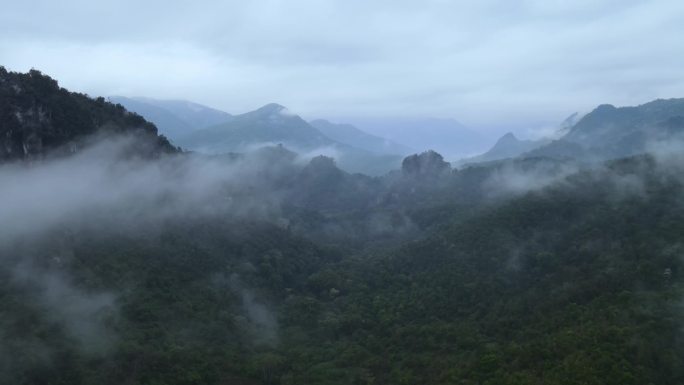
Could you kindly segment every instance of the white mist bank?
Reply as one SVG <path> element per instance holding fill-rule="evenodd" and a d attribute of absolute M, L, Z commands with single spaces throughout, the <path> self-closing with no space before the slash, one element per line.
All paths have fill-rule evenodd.
<path fill-rule="evenodd" d="M 98 141 L 81 152 L 69 157 L 29 164 L 20 163 L 0 166 L 0 217 L 2 221 L 0 241 L 36 234 L 58 225 L 75 222 L 85 225 L 95 212 L 108 212 L 112 214 L 108 219 L 124 219 L 142 222 L 186 215 L 193 216 L 213 214 L 220 210 L 229 216 L 254 216 L 260 218 L 270 215 L 269 211 L 277 207 L 277 196 L 266 189 L 260 189 L 265 182 L 259 170 L 270 166 L 254 159 L 245 159 L 228 162 L 220 159 L 187 155 L 175 155 L 152 160 L 132 157 L 126 153 L 133 137 L 115 137 Z M 96 220 L 104 220 L 100 215 Z"/>

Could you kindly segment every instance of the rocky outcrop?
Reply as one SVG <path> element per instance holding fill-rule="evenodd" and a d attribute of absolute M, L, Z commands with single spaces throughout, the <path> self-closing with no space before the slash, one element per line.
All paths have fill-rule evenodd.
<path fill-rule="evenodd" d="M 74 93 L 60 87 L 56 81 L 36 70 L 32 70 L 27 73 L 10 72 L 0 66 L 0 161 L 41 159 L 49 152 L 67 153 L 77 151 L 82 140 L 96 133 L 121 133 L 137 135 L 140 139 L 154 143 L 149 149 L 152 153 L 173 152 L 177 150 L 163 137 L 158 135 L 156 127 L 138 115 L 126 111 L 122 106 L 107 102 L 102 98 L 92 98 L 84 94 Z"/>
<path fill-rule="evenodd" d="M 402 172 L 405 176 L 422 178 L 420 177 L 432 177 L 447 173 L 451 170 L 450 164 L 444 160 L 442 156 L 434 151 L 430 150 L 420 154 L 416 154 L 406 157 L 402 162 Z"/>

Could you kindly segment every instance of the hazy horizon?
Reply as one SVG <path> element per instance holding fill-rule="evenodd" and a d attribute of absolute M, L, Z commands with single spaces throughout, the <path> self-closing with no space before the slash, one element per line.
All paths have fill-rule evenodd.
<path fill-rule="evenodd" d="M 510 126 L 518 133 L 542 131 L 576 111 L 587 112 L 599 104 L 638 105 L 654 99 L 684 96 L 684 83 L 678 75 L 684 61 L 679 38 L 684 29 L 679 21 L 684 13 L 683 2 L 593 1 L 564 2 L 528 1 L 514 3 L 498 0 L 473 3 L 436 0 L 418 3 L 405 1 L 368 3 L 333 1 L 281 1 L 188 3 L 171 6 L 157 1 L 140 4 L 128 1 L 94 5 L 84 1 L 74 0 L 54 4 L 43 0 L 7 4 L 0 18 L 5 30 L 0 39 L 0 56 L 7 69 L 22 72 L 34 67 L 59 80 L 62 87 L 94 95 L 117 95 L 189 100 L 232 113 L 244 112 L 274 101 L 309 119 L 324 118 L 340 121 L 386 118 L 426 118 L 453 119 L 482 132 L 500 133 Z"/>
<path fill-rule="evenodd" d="M 0 11 L 0 351 L 0 385 L 193 385 L 377 385 L 381 384 L 482 385 L 599 385 L 684 384 L 684 50 L 684 0 L 423 0 L 255 0 L 159 1 L 9 0 Z"/>

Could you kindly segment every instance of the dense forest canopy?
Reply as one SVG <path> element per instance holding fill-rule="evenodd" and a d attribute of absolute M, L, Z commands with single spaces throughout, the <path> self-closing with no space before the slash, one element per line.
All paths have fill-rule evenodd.
<path fill-rule="evenodd" d="M 60 88 L 56 81 L 34 70 L 24 74 L 0 69 L 0 314 L 0 383 L 5 384 L 534 384 L 679 384 L 684 382 L 683 288 L 684 256 L 684 161 L 680 139 L 681 117 L 674 101 L 645 105 L 639 110 L 616 111 L 602 106 L 568 132 L 585 142 L 599 119 L 628 120 L 633 153 L 594 158 L 563 156 L 526 155 L 454 168 L 433 150 L 407 156 L 397 170 L 380 176 L 347 173 L 330 156 L 303 156 L 279 144 L 251 151 L 206 155 L 176 149 L 150 122 L 118 105 Z M 654 139 L 638 133 L 655 131 Z M 599 130 L 604 144 L 607 131 Z"/>

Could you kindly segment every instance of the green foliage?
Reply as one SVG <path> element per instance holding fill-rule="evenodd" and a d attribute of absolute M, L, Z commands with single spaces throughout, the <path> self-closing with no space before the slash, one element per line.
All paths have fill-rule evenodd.
<path fill-rule="evenodd" d="M 3 251 L 30 255 L 38 271 L 54 269 L 55 250 L 64 250 L 59 266 L 82 292 L 116 292 L 116 311 L 102 315 L 113 344 L 99 352 L 87 351 L 62 320 L 50 318 L 39 293 L 11 278 L 11 265 L 4 269 L 0 297 L 3 346 L 4 380 L 19 384 L 121 384 L 210 384 L 214 383 L 275 384 L 454 384 L 676 384 L 684 381 L 684 360 L 681 331 L 682 266 L 680 236 L 684 231 L 684 209 L 678 202 L 684 191 L 678 180 L 660 173 L 646 157 L 612 164 L 615 174 L 639 176 L 649 187 L 641 196 L 616 196 L 615 183 L 592 172 L 577 173 L 563 184 L 471 212 L 455 206 L 443 207 L 453 215 L 416 207 L 413 216 L 430 225 L 430 235 L 397 248 L 370 248 L 357 257 L 343 257 L 344 249 L 319 245 L 284 229 L 265 224 L 206 218 L 181 224 L 170 223 L 153 232 L 107 232 L 94 228 L 66 241 L 59 233 L 45 242 Z M 276 325 L 265 324 L 247 310 L 251 300 L 276 315 Z"/>
<path fill-rule="evenodd" d="M 60 87 L 57 81 L 34 69 L 26 73 L 8 72 L 3 68 L 0 74 L 0 160 L 11 160 L 43 156 L 49 150 L 69 151 L 66 145 L 75 145 L 78 140 L 97 133 L 131 133 L 149 141 L 153 144 L 140 153 L 166 153 L 177 151 L 163 136 L 157 136 L 157 128 L 137 114 L 129 113 L 120 105 L 106 102 L 102 97 L 93 99 L 86 95 L 72 92 Z"/>
<path fill-rule="evenodd" d="M 682 384 L 684 380 L 684 344 L 682 324 L 684 206 L 680 205 L 684 190 L 677 170 L 663 169 L 647 156 L 612 162 L 604 170 L 579 172 L 548 188 L 511 198 L 484 199 L 487 179 L 506 164 L 452 171 L 437 161 L 437 172 L 371 178 L 343 173 L 324 157 L 276 181 L 289 188 L 283 209 L 287 224 L 227 218 L 224 214 L 146 224 L 59 226 L 40 239 L 16 239 L 0 248 L 0 384 L 136 384 L 163 385 L 208 384 Z M 34 102 L 53 117 L 20 133 L 41 134 L 42 142 L 59 145 L 112 120 L 116 128 L 136 124 L 153 133 L 153 127 L 119 107 L 60 89 L 53 80 L 38 73 L 10 74 L 0 68 L 2 98 L 11 94 L 12 105 L 0 104 L 5 138 L 17 134 L 13 112 L 31 110 Z M 625 181 L 637 179 L 644 188 L 625 192 Z M 275 148 L 274 159 L 291 158 L 291 153 Z M 540 164 L 528 159 L 515 165 L 522 169 Z M 10 145 L 25 145 L 28 135 Z M 74 131 L 61 135 L 68 122 Z"/>

